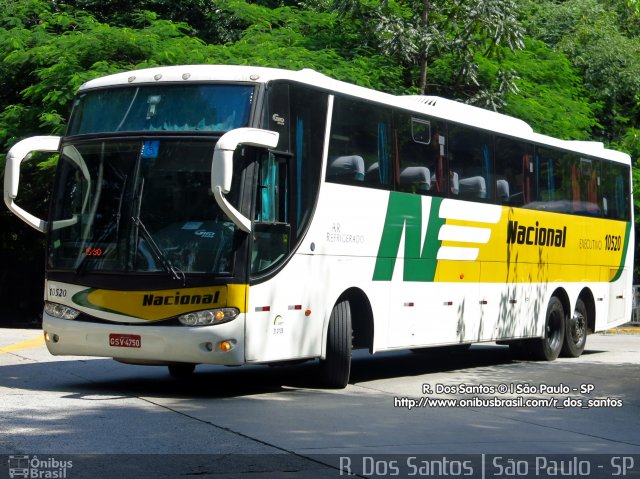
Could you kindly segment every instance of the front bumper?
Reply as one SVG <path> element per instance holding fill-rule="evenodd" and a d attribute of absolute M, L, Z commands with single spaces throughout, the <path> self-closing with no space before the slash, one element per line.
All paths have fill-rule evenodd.
<path fill-rule="evenodd" d="M 211 326 L 195 327 L 177 326 L 123 325 L 116 323 L 108 324 L 58 319 L 43 312 L 43 328 L 48 349 L 52 355 L 72 355 L 116 358 L 131 362 L 173 363 L 180 362 L 200 364 L 240 365 L 245 363 L 244 344 L 244 314 L 240 314 L 236 319 L 227 323 Z M 136 335 L 140 337 L 139 347 L 114 346 L 110 344 L 110 335 Z M 219 348 L 220 341 L 228 341 L 234 346 L 228 351 L 224 352 Z"/>

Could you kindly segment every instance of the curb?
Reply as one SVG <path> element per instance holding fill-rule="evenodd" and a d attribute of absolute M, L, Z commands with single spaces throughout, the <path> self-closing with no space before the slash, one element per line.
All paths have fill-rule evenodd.
<path fill-rule="evenodd" d="M 615 329 L 610 329 L 605 331 L 606 334 L 640 334 L 640 326 L 622 326 L 624 327 L 613 328 Z"/>

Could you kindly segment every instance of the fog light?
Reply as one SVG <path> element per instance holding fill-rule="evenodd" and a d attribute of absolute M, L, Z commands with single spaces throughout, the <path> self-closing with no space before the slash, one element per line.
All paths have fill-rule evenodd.
<path fill-rule="evenodd" d="M 79 316 L 80 312 L 74 309 L 64 305 L 57 303 L 45 301 L 44 305 L 44 309 L 46 313 L 53 317 L 69 320 L 74 320 Z"/>
<path fill-rule="evenodd" d="M 186 326 L 202 326 L 218 324 L 228 322 L 236 318 L 239 314 L 239 310 L 236 308 L 220 308 L 218 309 L 201 311 L 189 313 L 179 316 L 178 318 L 181 323 Z"/>

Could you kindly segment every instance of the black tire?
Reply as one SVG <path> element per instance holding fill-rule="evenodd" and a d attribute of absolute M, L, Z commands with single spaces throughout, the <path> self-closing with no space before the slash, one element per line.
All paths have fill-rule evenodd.
<path fill-rule="evenodd" d="M 557 297 L 553 296 L 550 300 L 545 317 L 545 329 L 543 338 L 532 340 L 529 347 L 535 360 L 552 361 L 558 357 L 563 347 L 566 321 L 565 317 L 564 308 L 561 301 Z"/>
<path fill-rule="evenodd" d="M 195 369 L 196 365 L 188 363 L 182 364 L 173 364 L 168 366 L 169 374 L 173 377 L 179 379 L 183 379 L 191 376 Z"/>
<path fill-rule="evenodd" d="M 585 348 L 588 330 L 588 316 L 586 306 L 582 300 L 578 299 L 575 306 L 573 316 L 567 318 L 565 328 L 565 335 L 561 355 L 567 357 L 577 358 L 582 354 Z"/>
<path fill-rule="evenodd" d="M 349 380 L 351 364 L 352 344 L 352 332 L 351 309 L 348 301 L 341 301 L 334 306 L 330 317 L 327 335 L 327 341 L 326 358 L 320 361 L 320 372 L 322 381 L 325 386 L 329 388 L 341 389 L 346 387 Z"/>

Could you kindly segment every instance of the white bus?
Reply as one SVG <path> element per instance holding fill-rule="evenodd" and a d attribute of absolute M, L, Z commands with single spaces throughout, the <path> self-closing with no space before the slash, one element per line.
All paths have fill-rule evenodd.
<path fill-rule="evenodd" d="M 197 364 L 243 365 L 319 358 L 321 379 L 329 387 L 345 387 L 349 380 L 352 348 L 373 352 L 497 341 L 535 358 L 552 361 L 560 354 L 577 358 L 584 350 L 587 334 L 626 322 L 631 312 L 633 232 L 630 157 L 597 143 L 564 141 L 537 134 L 523 121 L 437 97 L 391 95 L 340 82 L 310 70 L 292 71 L 252 67 L 203 65 L 163 67 L 117 74 L 90 81 L 78 90 L 65 137 L 33 137 L 16 144 L 7 155 L 4 197 L 10 210 L 47 236 L 45 304 L 42 323 L 47 347 L 52 354 L 109 357 L 131 364 L 166 364 L 173 375 L 189 375 Z M 37 218 L 17 205 L 20 163 L 36 150 L 60 153 L 48 219 Z"/>

